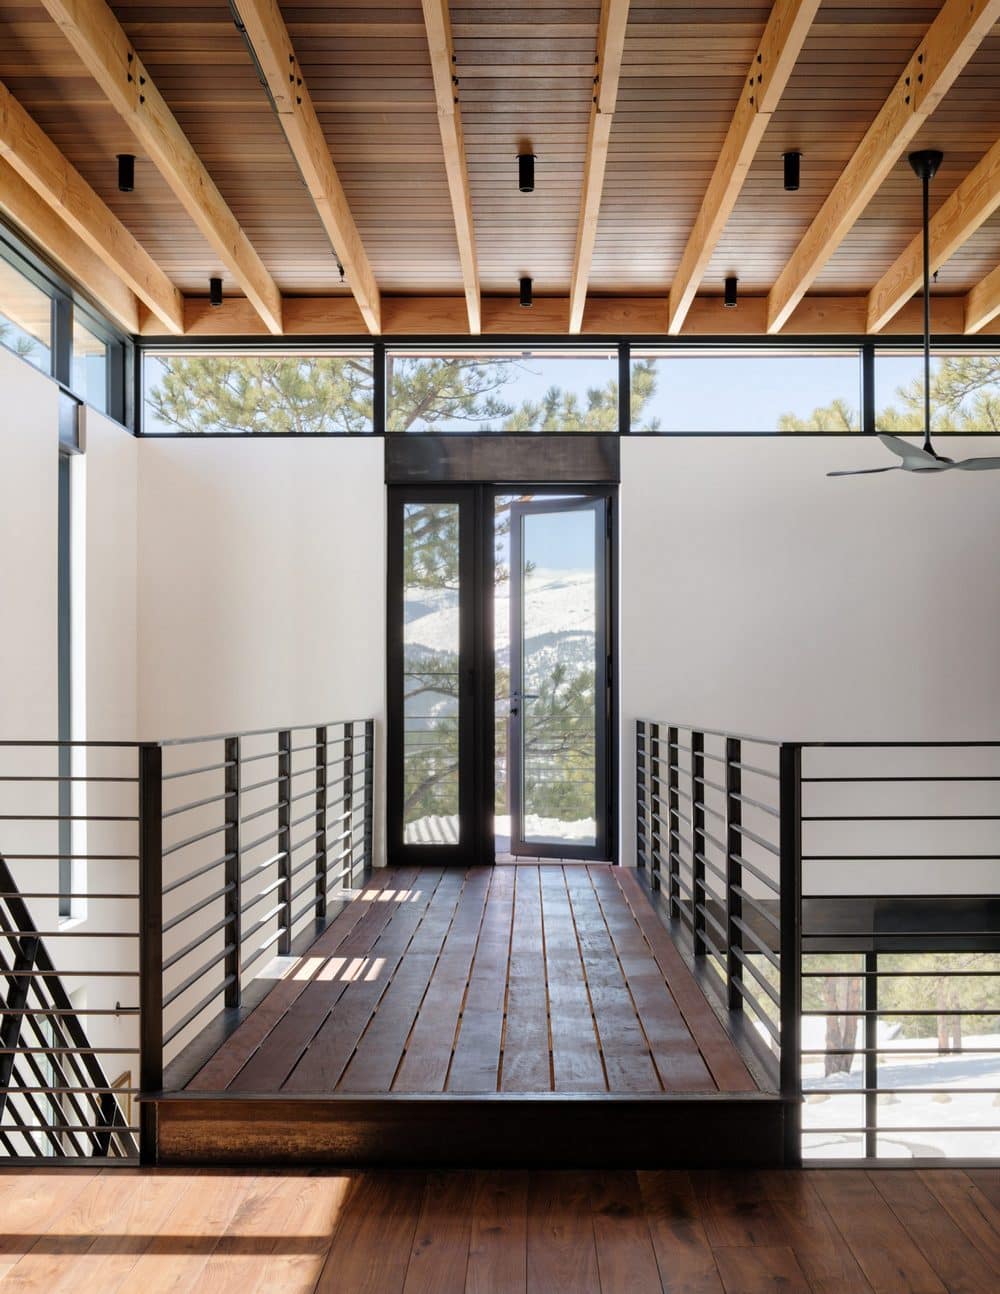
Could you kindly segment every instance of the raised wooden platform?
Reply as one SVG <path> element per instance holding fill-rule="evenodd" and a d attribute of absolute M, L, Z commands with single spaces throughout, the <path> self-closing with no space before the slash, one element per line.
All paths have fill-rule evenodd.
<path fill-rule="evenodd" d="M 164 1162 L 288 1162 L 484 1164 L 759 1164 L 780 1162 L 783 1104 L 774 1094 L 762 1093 L 631 875 L 608 865 L 539 865 L 530 868 L 381 870 L 191 1080 L 186 1089 L 157 1102 L 159 1158 Z"/>

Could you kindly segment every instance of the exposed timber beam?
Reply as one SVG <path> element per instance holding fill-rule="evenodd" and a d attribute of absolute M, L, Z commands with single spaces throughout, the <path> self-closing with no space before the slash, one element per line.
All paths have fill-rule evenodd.
<path fill-rule="evenodd" d="M 281 293 L 166 103 L 111 9 L 103 0 L 42 0 L 43 4 L 101 88 L 254 307 L 272 334 L 282 333 Z"/>
<path fill-rule="evenodd" d="M 460 112 L 455 80 L 455 65 L 448 0 L 422 0 L 423 14 L 433 76 L 438 117 L 467 307 L 469 333 L 475 335 L 481 331 L 481 298 L 471 200 Z"/>
<path fill-rule="evenodd" d="M 183 332 L 183 296 L 113 212 L 1 83 L 0 86 L 0 154 L 92 251 L 98 254 L 171 334 Z"/>
<path fill-rule="evenodd" d="M 975 167 L 949 196 L 931 219 L 929 228 L 931 272 L 938 270 L 1000 206 L 1000 140 L 998 140 Z M 901 307 L 920 287 L 923 273 L 922 250 L 922 234 L 918 232 L 905 250 L 869 293 L 867 332 L 878 333 Z"/>
<path fill-rule="evenodd" d="M 140 331 L 139 305 L 135 294 L 109 267 L 103 256 L 94 251 L 74 232 L 54 209 L 5 161 L 0 158 L 0 210 L 25 232 L 32 241 L 109 316 L 130 335 Z M 157 319 L 158 331 L 163 332 L 165 324 Z"/>
<path fill-rule="evenodd" d="M 464 296 L 382 296 L 383 336 L 456 338 L 468 334 L 468 317 Z M 666 325 L 666 307 L 661 297 L 591 297 L 586 302 L 581 334 L 603 338 L 662 335 Z M 357 304 L 346 295 L 327 297 L 289 297 L 283 302 L 286 337 L 360 338 L 366 329 Z M 763 337 L 766 329 L 766 297 L 741 297 L 738 310 L 725 309 L 721 296 L 697 296 L 685 322 L 684 335 L 718 339 Z M 806 296 L 787 325 L 787 335 L 857 339 L 864 331 L 867 298 L 862 295 L 850 297 Z M 185 299 L 185 335 L 251 337 L 265 335 L 263 322 L 243 297 L 226 298 L 221 308 L 212 308 L 206 298 Z M 525 314 L 516 297 L 483 297 L 481 335 L 516 338 L 524 336 Z M 565 338 L 569 302 L 566 296 L 535 299 L 531 322 L 532 335 Z M 965 326 L 966 297 L 935 296 L 933 322 L 936 336 L 962 336 Z M 887 335 L 917 339 L 922 329 L 921 302 L 913 299 L 889 322 Z M 149 319 L 142 328 L 144 337 L 161 335 L 155 320 Z M 983 325 L 989 336 L 1000 335 L 1000 319 Z"/>
<path fill-rule="evenodd" d="M 776 0 L 749 70 L 717 161 L 675 275 L 669 296 L 668 333 L 679 334 L 717 243 L 729 219 L 764 134 L 785 89 L 820 4 L 820 0 Z"/>
<path fill-rule="evenodd" d="M 595 83 L 590 115 L 581 199 L 570 291 L 569 333 L 578 333 L 582 325 L 601 203 L 612 122 L 616 104 L 630 0 L 602 0 L 599 24 L 595 70 Z"/>
<path fill-rule="evenodd" d="M 969 334 L 980 332 L 1000 315 L 1000 264 L 991 273 L 972 289 L 965 298 L 964 331 Z"/>
<path fill-rule="evenodd" d="M 768 309 L 768 333 L 779 333 L 810 286 L 854 224 L 901 155 L 937 107 L 983 39 L 1000 17 L 1000 0 L 946 0 L 822 206 L 770 291 Z"/>
<path fill-rule="evenodd" d="M 371 334 L 380 333 L 380 292 L 322 130 L 292 42 L 276 0 L 237 0 L 237 9 L 251 47 L 269 89 L 276 113 L 321 221 L 345 271 L 346 279 Z"/>

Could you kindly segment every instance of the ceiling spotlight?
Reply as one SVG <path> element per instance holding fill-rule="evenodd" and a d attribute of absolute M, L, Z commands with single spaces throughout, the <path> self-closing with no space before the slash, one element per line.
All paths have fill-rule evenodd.
<path fill-rule="evenodd" d="M 535 167 L 535 154 L 528 152 L 517 154 L 518 168 L 518 185 L 521 193 L 530 193 L 534 191 L 535 183 L 534 171 Z"/>
<path fill-rule="evenodd" d="M 128 194 L 134 190 L 135 166 L 135 156 L 130 154 L 118 154 L 117 158 L 118 168 L 118 190 Z"/>
<path fill-rule="evenodd" d="M 533 283 L 531 277 L 521 277 L 519 281 L 519 302 L 521 307 L 530 308 L 533 303 Z"/>
<path fill-rule="evenodd" d="M 782 154 L 784 171 L 783 176 L 784 189 L 790 192 L 797 191 L 800 186 L 800 175 L 801 151 L 789 151 Z"/>
<path fill-rule="evenodd" d="M 221 307 L 223 303 L 222 279 L 219 277 L 211 277 L 209 281 L 209 299 L 211 307 Z"/>
<path fill-rule="evenodd" d="M 737 290 L 738 280 L 737 276 L 733 275 L 725 277 L 724 288 L 724 306 L 728 308 L 735 308 L 737 305 Z"/>

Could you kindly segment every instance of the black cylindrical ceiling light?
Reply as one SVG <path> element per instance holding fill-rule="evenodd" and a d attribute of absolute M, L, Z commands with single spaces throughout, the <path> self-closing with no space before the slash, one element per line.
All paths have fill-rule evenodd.
<path fill-rule="evenodd" d="M 533 303 L 533 282 L 531 277 L 520 277 L 519 284 L 519 302 L 521 307 L 530 308 Z"/>
<path fill-rule="evenodd" d="M 782 154 L 783 164 L 783 184 L 785 191 L 793 192 L 798 190 L 800 186 L 800 175 L 801 151 L 787 151 Z"/>
<path fill-rule="evenodd" d="M 530 193 L 534 191 L 535 183 L 535 154 L 528 152 L 517 154 L 518 170 L 518 186 L 521 193 Z"/>
<path fill-rule="evenodd" d="M 726 276 L 724 283 L 724 306 L 728 308 L 735 308 L 737 305 L 737 295 L 738 279 L 736 275 Z"/>
<path fill-rule="evenodd" d="M 118 190 L 128 194 L 134 190 L 135 168 L 135 156 L 130 154 L 118 154 L 117 158 L 118 168 Z"/>
<path fill-rule="evenodd" d="M 211 277 L 209 281 L 209 286 L 210 290 L 209 297 L 211 307 L 221 307 L 223 303 L 223 286 L 221 277 Z"/>

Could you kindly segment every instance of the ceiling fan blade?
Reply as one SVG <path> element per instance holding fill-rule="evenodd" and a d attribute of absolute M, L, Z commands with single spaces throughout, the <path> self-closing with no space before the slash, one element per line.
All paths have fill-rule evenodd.
<path fill-rule="evenodd" d="M 975 471 L 990 470 L 1000 470 L 1000 457 L 978 457 L 955 462 L 954 466 L 959 469 Z"/>
<path fill-rule="evenodd" d="M 862 469 L 831 471 L 826 474 L 829 477 L 840 477 L 882 473 L 890 471 L 900 470 L 900 466 L 894 464 L 889 466 L 867 469 Z"/>
<path fill-rule="evenodd" d="M 879 439 L 889 450 L 904 460 L 916 460 L 930 464 L 938 461 L 935 455 L 926 451 L 922 447 L 915 445 L 904 439 L 887 433 L 879 433 Z"/>

